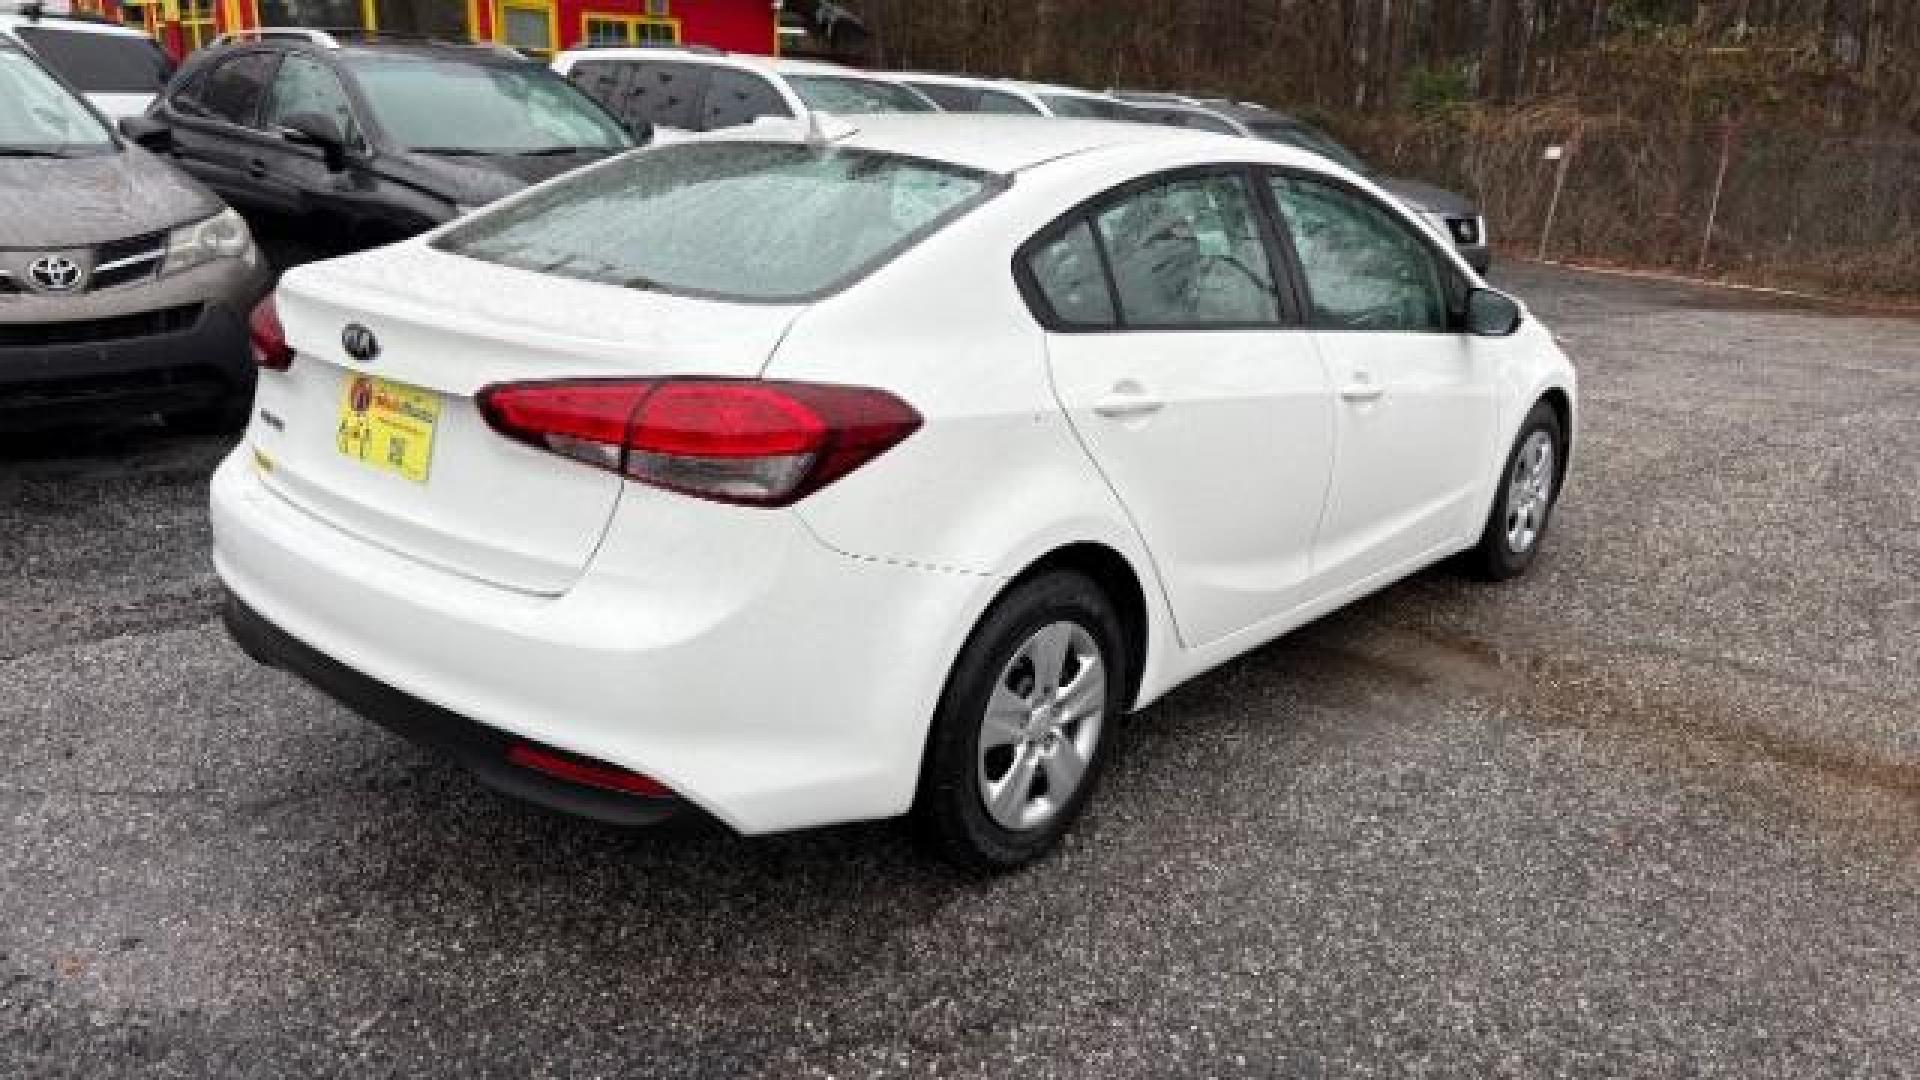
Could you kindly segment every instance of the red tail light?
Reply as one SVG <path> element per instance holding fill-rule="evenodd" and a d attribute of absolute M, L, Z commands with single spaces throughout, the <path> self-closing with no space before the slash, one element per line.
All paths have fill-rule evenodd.
<path fill-rule="evenodd" d="M 256 305 L 249 318 L 249 336 L 255 362 L 262 369 L 284 371 L 289 368 L 294 354 L 287 342 L 283 327 L 278 316 L 274 297 L 270 294 Z"/>
<path fill-rule="evenodd" d="M 760 381 L 675 379 L 661 380 L 511 384 L 488 387 L 479 394 L 479 406 L 491 425 L 505 435 L 625 475 L 650 485 L 716 501 L 753 506 L 786 506 L 841 478 L 903 441 L 923 423 L 919 414 L 896 397 L 877 389 L 821 384 Z"/>

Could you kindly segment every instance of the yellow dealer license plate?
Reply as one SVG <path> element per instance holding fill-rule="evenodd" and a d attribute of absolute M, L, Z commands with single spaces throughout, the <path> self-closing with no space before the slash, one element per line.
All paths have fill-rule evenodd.
<path fill-rule="evenodd" d="M 440 415 L 442 401 L 437 393 L 364 375 L 353 375 L 345 382 L 336 439 L 340 452 L 379 470 L 395 474 L 417 483 L 427 482 L 436 425 Z"/>

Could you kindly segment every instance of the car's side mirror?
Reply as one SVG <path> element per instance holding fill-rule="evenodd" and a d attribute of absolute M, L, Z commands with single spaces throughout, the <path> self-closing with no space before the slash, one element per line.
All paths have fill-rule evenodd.
<path fill-rule="evenodd" d="M 1472 334 L 1485 337 L 1507 337 L 1517 332 L 1522 324 L 1522 312 L 1517 300 L 1490 288 L 1474 288 L 1468 297 L 1466 315 L 1466 328 Z"/>
<path fill-rule="evenodd" d="M 650 121 L 638 119 L 625 121 L 622 125 L 632 139 L 635 146 L 640 147 L 649 146 L 655 139 L 655 127 Z"/>
<path fill-rule="evenodd" d="M 153 153 L 166 154 L 173 150 L 174 142 L 171 127 L 145 116 L 124 117 L 119 123 L 120 133 L 129 141 Z"/>
<path fill-rule="evenodd" d="M 333 118 L 318 113 L 298 113 L 287 117 L 282 123 L 280 129 L 283 138 L 292 143 L 314 147 L 322 151 L 327 167 L 332 171 L 341 171 L 346 167 L 347 159 L 346 139 L 338 124 Z"/>

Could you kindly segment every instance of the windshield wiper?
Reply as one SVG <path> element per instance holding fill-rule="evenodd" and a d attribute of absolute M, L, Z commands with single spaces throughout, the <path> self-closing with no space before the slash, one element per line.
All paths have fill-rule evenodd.
<path fill-rule="evenodd" d="M 535 148 L 513 152 L 512 156 L 521 157 L 532 157 L 563 156 L 585 152 L 599 148 L 591 147 L 563 145 L 552 146 Z"/>
<path fill-rule="evenodd" d="M 496 156 L 497 151 L 458 147 L 413 147 L 411 152 L 435 156 L 452 157 L 469 157 Z"/>
<path fill-rule="evenodd" d="M 62 159 L 69 156 L 58 151 L 11 146 L 0 146 L 0 158 Z"/>

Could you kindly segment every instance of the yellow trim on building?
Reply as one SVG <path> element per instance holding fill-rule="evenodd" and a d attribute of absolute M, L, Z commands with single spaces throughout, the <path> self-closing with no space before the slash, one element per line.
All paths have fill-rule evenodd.
<path fill-rule="evenodd" d="M 581 13 L 581 31 L 579 41 L 582 48 L 593 44 L 590 26 L 595 22 L 621 25 L 624 35 L 624 44 L 634 46 L 655 38 L 641 36 L 640 28 L 644 26 L 667 27 L 672 42 L 677 44 L 683 41 L 681 19 L 663 16 L 614 13 L 586 10 Z"/>
<path fill-rule="evenodd" d="M 467 25 L 469 38 L 474 41 L 482 40 L 480 28 L 480 0 L 467 0 Z"/>
<path fill-rule="evenodd" d="M 361 5 L 364 29 L 370 34 L 378 33 L 378 17 L 376 0 L 361 0 Z"/>

